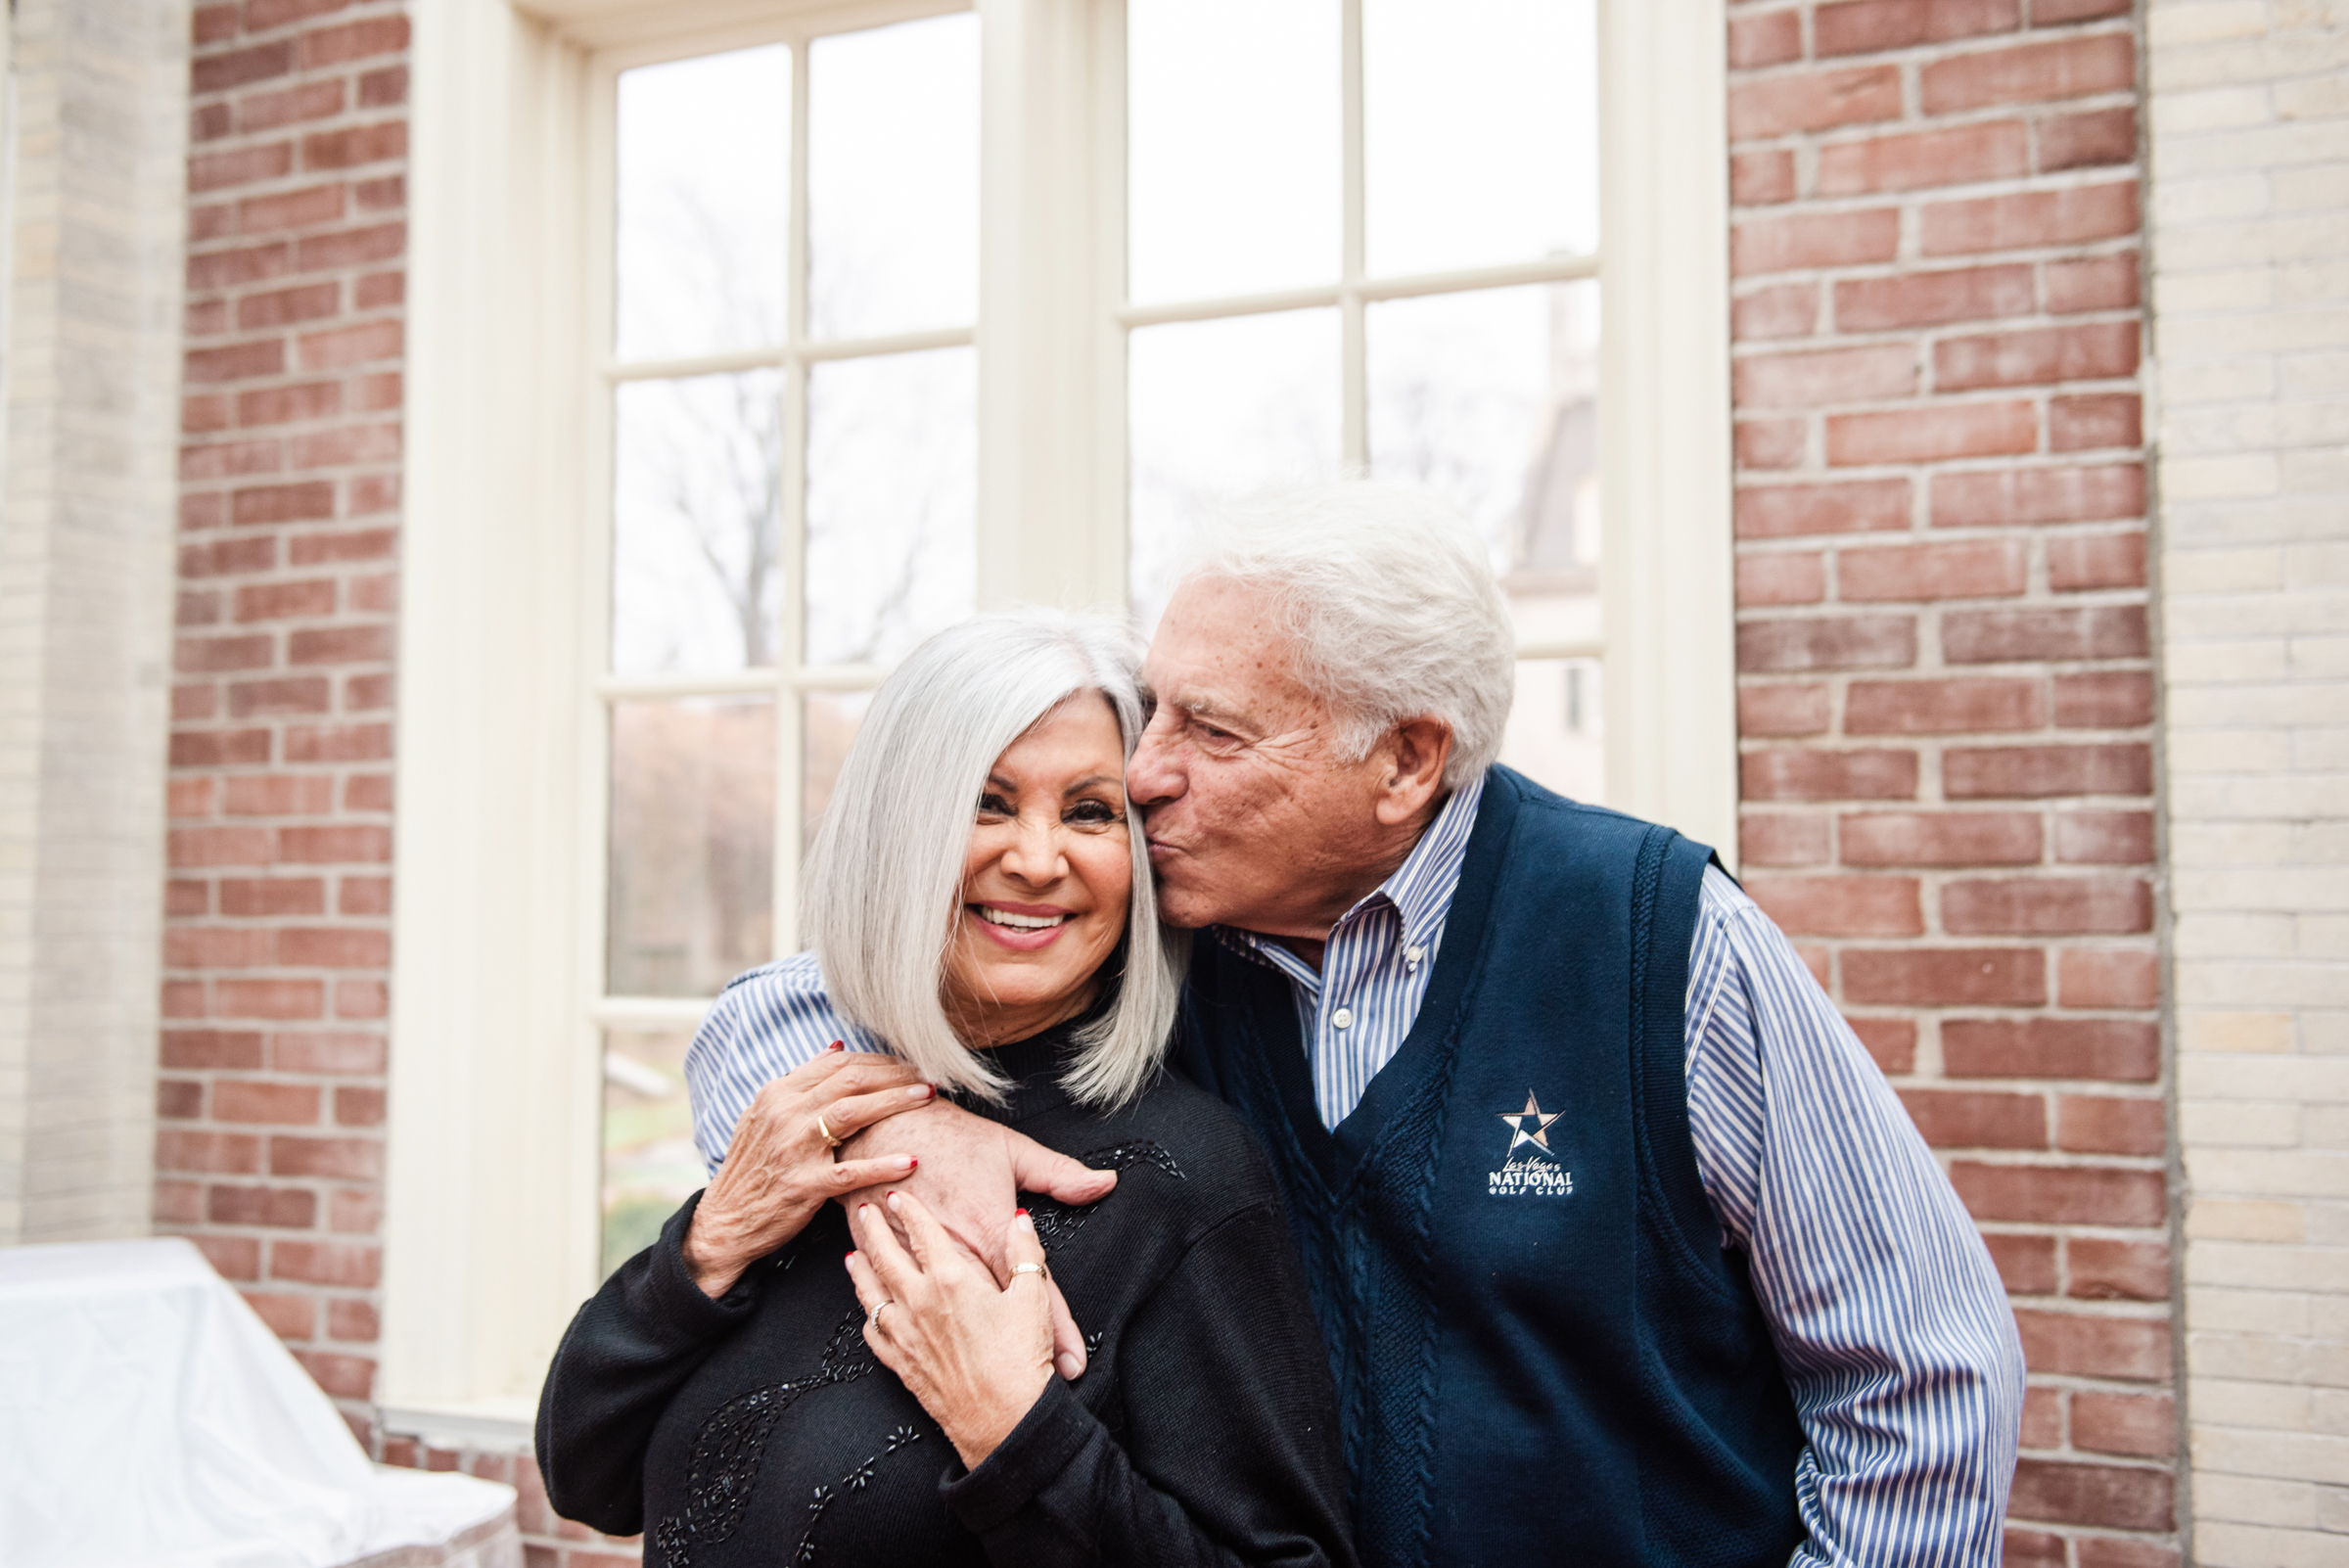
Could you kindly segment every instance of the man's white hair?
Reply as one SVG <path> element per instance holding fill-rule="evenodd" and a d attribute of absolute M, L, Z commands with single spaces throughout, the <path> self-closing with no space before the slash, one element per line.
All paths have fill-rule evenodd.
<path fill-rule="evenodd" d="M 1006 1081 L 954 1034 L 944 1005 L 944 967 L 961 906 L 964 872 L 979 797 L 999 755 L 1071 697 L 1096 692 L 1110 703 L 1129 759 L 1147 717 L 1137 682 L 1138 652 L 1124 626 L 1097 617 L 1028 611 L 977 617 L 925 640 L 883 681 L 857 732 L 809 852 L 806 874 L 805 926 L 835 1006 L 938 1084 L 998 1101 Z M 1188 952 L 1186 935 L 1161 927 L 1140 814 L 1128 803 L 1132 878 L 1127 933 L 1101 973 L 1110 1003 L 1079 1036 L 1080 1051 L 1062 1083 L 1082 1104 L 1111 1109 L 1133 1098 L 1158 1065 L 1170 1038 Z"/>
<path fill-rule="evenodd" d="M 1360 761 L 1396 723 L 1427 715 L 1450 723 L 1454 741 L 1443 782 L 1456 788 L 1495 762 L 1513 697 L 1516 640 L 1483 541 L 1456 508 L 1426 489 L 1365 480 L 1268 488 L 1218 508 L 1205 517 L 1183 578 L 1224 579 L 1267 595 L 1276 624 L 1292 638 L 1292 674 L 1327 705 L 1338 723 L 1338 750 L 1348 761 Z"/>

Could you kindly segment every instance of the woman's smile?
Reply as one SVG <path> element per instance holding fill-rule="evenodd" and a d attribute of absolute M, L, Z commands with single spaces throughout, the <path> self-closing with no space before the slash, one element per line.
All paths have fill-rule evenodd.
<path fill-rule="evenodd" d="M 989 936 L 1007 946 L 1019 950 L 1036 950 L 1050 945 L 1077 916 L 1071 911 L 1039 905 L 992 903 L 974 903 L 966 906 L 976 915 Z"/>

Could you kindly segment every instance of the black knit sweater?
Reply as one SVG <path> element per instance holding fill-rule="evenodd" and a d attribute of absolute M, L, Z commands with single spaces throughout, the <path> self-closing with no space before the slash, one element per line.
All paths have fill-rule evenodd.
<path fill-rule="evenodd" d="M 1091 1357 L 1075 1385 L 1054 1379 L 1013 1432 L 976 1470 L 966 1471 L 942 1431 L 862 1341 L 862 1315 L 843 1263 L 850 1233 L 835 1205 L 714 1302 L 692 1282 L 679 1248 L 699 1194 L 667 1222 L 659 1242 L 620 1268 L 573 1320 L 544 1384 L 537 1420 L 537 1457 L 555 1510 L 612 1535 L 645 1532 L 646 1568 L 879 1564 L 1262 1564 L 1353 1568 L 1331 1377 L 1269 1172 L 1251 1138 L 1221 1104 L 1178 1080 L 1160 1080 L 1129 1108 L 1105 1118 L 1073 1104 L 1051 1078 L 1061 1030 L 995 1053 L 1019 1086 L 995 1117 L 1045 1145 L 1122 1174 L 1111 1196 L 1083 1209 L 1026 1199 Z"/>

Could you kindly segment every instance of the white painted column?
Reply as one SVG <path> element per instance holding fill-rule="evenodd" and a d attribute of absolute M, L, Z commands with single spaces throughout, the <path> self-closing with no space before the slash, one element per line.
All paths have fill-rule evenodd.
<path fill-rule="evenodd" d="M 0 1243 L 143 1235 L 150 1220 L 163 858 L 163 801 L 174 551 L 189 30 L 185 0 L 22 0 L 13 8 L 7 208 L 5 507 L 0 513 Z"/>
<path fill-rule="evenodd" d="M 1103 516 L 1124 516 L 1122 335 L 1106 330 L 1122 265 L 1124 120 L 1116 89 L 1124 67 L 1116 9 L 1082 0 L 981 0 L 983 119 L 979 429 L 978 600 L 983 609 L 1028 602 L 1121 611 L 1125 602 L 1124 532 L 1099 526 Z"/>
<path fill-rule="evenodd" d="M 1602 588 L 1608 805 L 1675 827 L 1716 848 L 1735 866 L 1737 794 L 1734 691 L 1725 23 L 1722 0 L 1608 0 L 1601 12 L 1603 308 L 1601 391 Z"/>

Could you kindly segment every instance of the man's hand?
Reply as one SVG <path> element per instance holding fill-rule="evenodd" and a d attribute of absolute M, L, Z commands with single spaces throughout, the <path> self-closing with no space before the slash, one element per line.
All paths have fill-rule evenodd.
<path fill-rule="evenodd" d="M 763 1086 L 736 1126 L 726 1159 L 706 1189 L 682 1243 L 683 1259 L 696 1283 L 713 1299 L 724 1294 L 750 1264 L 795 1236 L 827 1198 L 876 1183 L 902 1182 L 915 1167 L 908 1153 L 835 1163 L 832 1139 L 844 1139 L 887 1118 L 929 1104 L 936 1091 L 905 1065 L 888 1056 L 845 1051 L 836 1047 Z"/>
<path fill-rule="evenodd" d="M 864 1162 L 900 1153 L 920 1155 L 919 1167 L 910 1177 L 883 1183 L 839 1198 L 852 1216 L 859 1203 L 883 1204 L 886 1185 L 912 1192 L 949 1232 L 990 1268 L 999 1286 L 1009 1286 L 1008 1231 L 1023 1192 L 1039 1193 L 1071 1205 L 1089 1204 L 1106 1196 L 1116 1186 L 1116 1173 L 1095 1171 L 1000 1125 L 942 1101 L 888 1119 L 847 1143 L 840 1153 Z M 1056 1284 L 1046 1279 L 1053 1328 L 1055 1367 L 1066 1380 L 1081 1376 L 1088 1360 L 1082 1338 Z"/>

